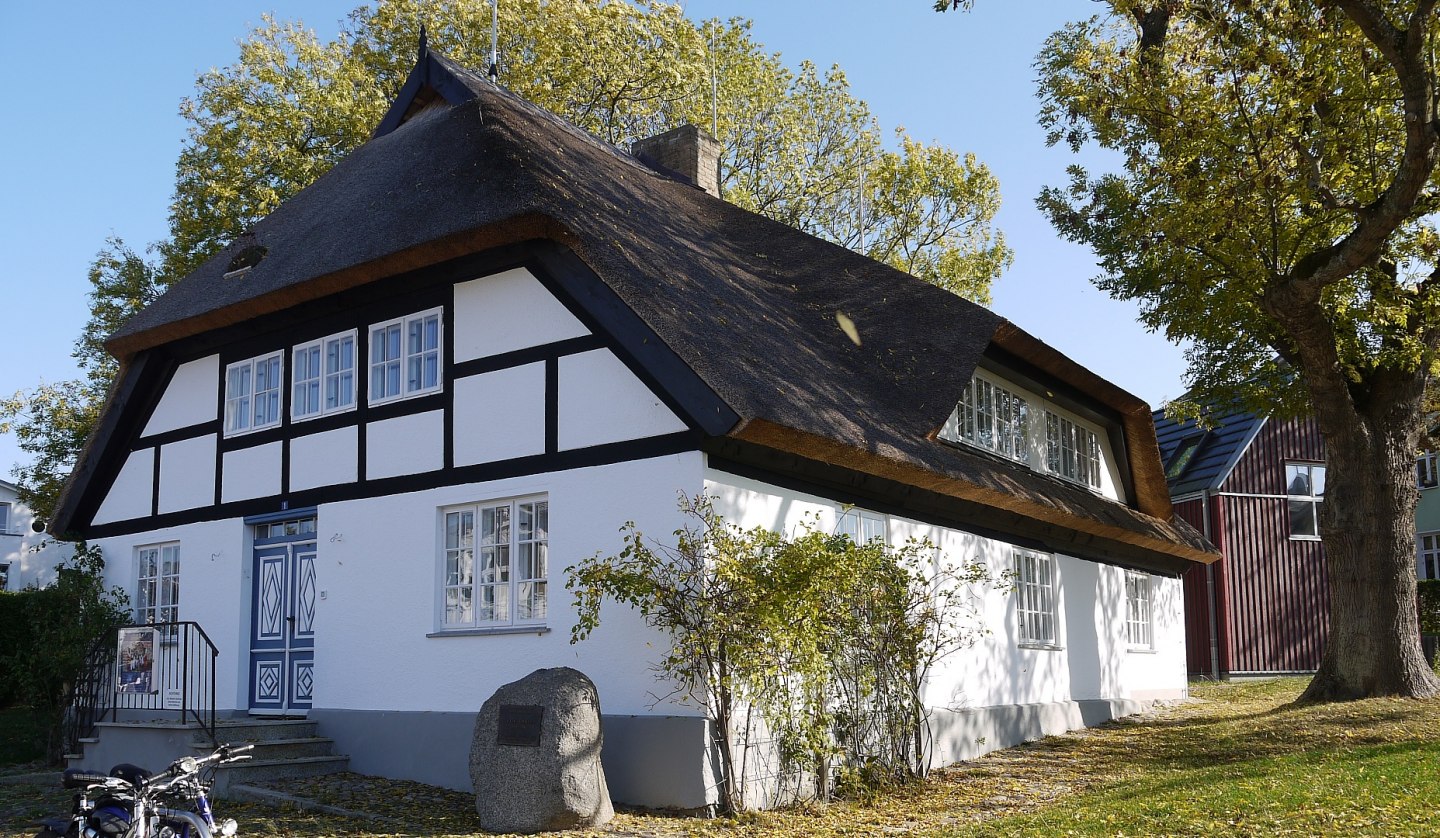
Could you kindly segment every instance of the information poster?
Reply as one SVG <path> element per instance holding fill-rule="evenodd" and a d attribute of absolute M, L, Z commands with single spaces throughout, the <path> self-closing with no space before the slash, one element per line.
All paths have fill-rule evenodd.
<path fill-rule="evenodd" d="M 117 693 L 154 694 L 159 690 L 154 677 L 154 664 L 155 632 L 154 628 L 126 628 L 120 630 L 117 654 Z"/>

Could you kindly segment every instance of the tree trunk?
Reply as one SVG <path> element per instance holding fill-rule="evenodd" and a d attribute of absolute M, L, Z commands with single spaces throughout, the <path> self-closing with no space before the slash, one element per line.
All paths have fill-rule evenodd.
<path fill-rule="evenodd" d="M 1414 510 L 1417 498 L 1414 476 L 1418 421 L 1418 404 L 1412 417 L 1407 405 L 1394 403 L 1380 416 L 1360 416 L 1330 408 L 1317 398 L 1316 414 L 1326 441 L 1327 479 L 1320 519 L 1329 580 L 1329 636 L 1318 671 L 1300 698 L 1302 702 L 1338 701 L 1377 696 L 1433 697 L 1440 694 L 1440 681 L 1421 653 L 1416 598 Z"/>

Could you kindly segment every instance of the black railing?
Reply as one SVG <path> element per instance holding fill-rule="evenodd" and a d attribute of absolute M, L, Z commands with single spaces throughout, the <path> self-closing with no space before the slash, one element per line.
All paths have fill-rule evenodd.
<path fill-rule="evenodd" d="M 125 626 L 96 642 L 87 655 L 84 669 L 73 688 L 64 726 L 66 753 L 79 753 L 80 739 L 93 736 L 98 722 L 118 720 L 122 710 L 130 721 L 163 720 L 173 714 L 181 724 L 194 721 L 214 740 L 216 728 L 216 687 L 215 662 L 219 652 L 199 623 L 191 621 Z"/>

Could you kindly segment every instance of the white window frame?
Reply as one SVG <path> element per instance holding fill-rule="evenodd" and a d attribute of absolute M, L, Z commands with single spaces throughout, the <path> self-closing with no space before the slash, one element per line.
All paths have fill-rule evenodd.
<path fill-rule="evenodd" d="M 179 542 L 165 542 L 135 547 L 136 586 L 135 606 L 136 622 L 143 624 L 155 623 L 160 624 L 179 621 L 181 560 Z M 154 573 L 148 573 L 147 553 L 154 553 Z M 170 561 L 167 573 L 167 553 Z"/>
<path fill-rule="evenodd" d="M 1126 614 L 1125 627 L 1127 647 L 1133 651 L 1148 651 L 1154 649 L 1154 594 L 1153 577 L 1148 574 L 1126 570 L 1124 575 Z"/>
<path fill-rule="evenodd" d="M 1287 500 L 1287 528 L 1290 540 L 1321 541 L 1319 522 L 1320 506 L 1324 500 L 1324 485 L 1326 477 L 1326 467 L 1324 463 L 1311 461 L 1286 461 L 1285 466 L 1285 492 Z M 1296 532 L 1294 510 L 1296 506 L 1307 504 L 1312 507 L 1311 515 L 1315 525 L 1314 533 Z M 1309 494 L 1297 494 L 1290 492 L 1296 478 L 1303 469 L 1310 492 Z M 1315 493 L 1315 476 L 1317 469 L 1320 475 L 1321 490 L 1319 494 Z"/>
<path fill-rule="evenodd" d="M 0 562 L 0 591 L 6 591 L 10 590 L 9 584 L 9 580 L 11 564 L 7 562 Z"/>
<path fill-rule="evenodd" d="M 1057 562 L 1054 554 L 1019 548 L 1014 550 L 1017 615 L 1018 621 L 1018 643 L 1024 647 L 1046 649 L 1062 649 L 1059 614 L 1059 589 L 1057 583 Z"/>
<path fill-rule="evenodd" d="M 1101 460 L 1098 434 L 1073 419 L 1053 411 L 1045 410 L 1045 434 L 1046 468 L 1047 472 L 1061 479 L 1095 490 L 1101 489 Z"/>
<path fill-rule="evenodd" d="M 1417 488 L 1422 490 L 1436 487 L 1440 482 L 1440 471 L 1437 471 L 1437 456 L 1435 452 L 1429 452 L 1418 456 L 1416 464 L 1416 474 Z"/>
<path fill-rule="evenodd" d="M 836 512 L 835 533 L 848 535 L 854 544 L 863 545 L 875 540 L 888 544 L 888 525 L 886 516 L 870 511 L 851 506 L 840 506 Z"/>
<path fill-rule="evenodd" d="M 1025 464 L 1030 464 L 1030 419 L 1033 409 L 1028 400 L 1008 387 L 977 372 L 966 386 L 953 414 L 955 421 L 947 430 L 946 437 Z"/>
<path fill-rule="evenodd" d="M 350 411 L 356 409 L 356 394 L 358 386 L 358 330 L 353 329 L 294 346 L 292 350 L 292 421 L 304 421 L 322 416 Z M 314 388 L 317 404 L 315 411 L 302 412 L 309 402 L 309 393 L 302 399 L 301 388 Z M 318 367 L 302 379 L 302 369 L 309 368 L 309 358 L 302 365 L 302 356 L 318 356 Z M 348 401 L 341 398 L 343 381 L 348 375 L 350 388 Z M 343 346 L 349 339 L 349 366 L 344 368 Z M 337 368 L 332 370 L 330 349 L 334 345 Z M 330 404 L 332 391 L 335 395 L 335 404 Z"/>
<path fill-rule="evenodd" d="M 436 626 L 439 633 L 519 627 L 543 627 L 547 625 L 550 604 L 549 503 L 547 494 L 537 494 L 443 507 L 439 510 L 438 569 L 436 609 Z M 508 517 L 508 533 L 503 544 L 486 545 L 481 541 L 485 512 L 502 512 Z M 505 614 L 482 619 L 481 588 L 493 588 L 504 596 L 496 596 L 493 602 L 505 601 Z M 536 563 L 529 563 L 530 573 L 525 575 L 527 546 L 531 556 L 540 555 L 541 573 L 535 573 Z M 471 537 L 464 539 L 463 517 L 470 514 Z M 458 618 L 455 613 L 462 612 L 467 592 L 470 609 L 468 618 Z M 527 509 L 532 516 L 529 537 L 522 526 Z M 530 613 L 522 615 L 520 604 L 529 594 Z M 541 532 L 533 524 L 542 514 L 544 527 Z M 536 585 L 540 586 L 538 593 L 539 610 L 534 609 Z M 482 555 L 488 546 L 493 552 L 489 558 Z M 493 575 L 486 578 L 487 568 Z"/>
<path fill-rule="evenodd" d="M 380 404 L 442 391 L 444 379 L 444 327 L 443 308 L 438 307 L 370 325 L 367 331 L 367 358 L 368 404 Z M 377 358 L 376 352 L 382 345 L 376 341 L 377 333 L 387 332 L 392 328 L 398 330 L 398 344 L 396 357 L 391 357 L 389 351 L 384 351 L 384 357 Z M 396 365 L 396 391 L 392 393 L 387 385 L 379 396 L 375 385 L 377 369 Z M 424 346 L 424 325 L 432 317 L 435 321 L 435 345 L 431 347 Z M 409 339 L 411 330 L 417 324 L 421 330 L 422 344 L 418 350 L 413 348 Z M 426 359 L 434 360 L 434 382 L 428 385 L 424 383 Z M 418 385 L 412 377 L 412 364 L 417 364 L 420 377 Z M 388 372 L 382 373 L 388 382 Z"/>
<path fill-rule="evenodd" d="M 283 396 L 286 378 L 283 349 L 267 353 L 231 364 L 226 367 L 223 385 L 225 390 L 224 437 L 238 436 L 280 426 L 283 418 Z M 261 424 L 255 422 L 256 408 L 260 392 L 256 388 L 258 367 L 262 364 L 267 364 L 272 360 L 278 362 L 274 386 L 263 391 L 268 400 L 272 394 L 275 401 L 274 419 Z M 246 392 L 236 393 L 232 386 L 232 372 L 248 376 Z M 237 425 L 236 420 L 244 417 L 245 425 Z"/>
<path fill-rule="evenodd" d="M 1417 565 L 1416 569 L 1417 579 L 1440 579 L 1440 531 L 1417 533 Z"/>
<path fill-rule="evenodd" d="M 10 502 L 0 502 L 0 534 L 16 534 L 17 531 L 13 529 L 14 521 L 13 517 L 14 507 Z"/>

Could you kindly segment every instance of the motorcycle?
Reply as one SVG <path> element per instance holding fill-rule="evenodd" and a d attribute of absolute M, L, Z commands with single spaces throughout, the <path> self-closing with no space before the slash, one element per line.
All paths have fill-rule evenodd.
<path fill-rule="evenodd" d="M 230 817 L 217 823 L 208 800 L 208 793 L 213 785 L 215 770 L 222 765 L 250 759 L 245 753 L 255 746 L 222 744 L 210 755 L 198 758 L 189 755 L 176 760 L 164 771 L 154 775 L 131 763 L 116 765 L 107 776 L 70 768 L 63 773 L 64 788 L 77 790 L 71 817 L 42 820 L 42 829 L 34 838 L 230 838 L 238 833 L 238 823 Z"/>

